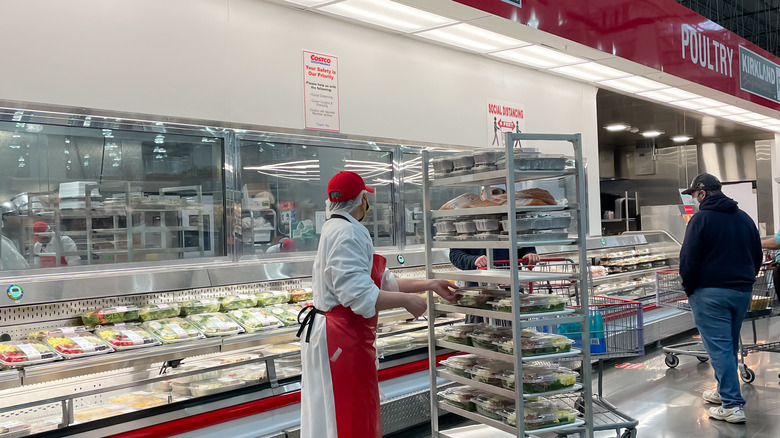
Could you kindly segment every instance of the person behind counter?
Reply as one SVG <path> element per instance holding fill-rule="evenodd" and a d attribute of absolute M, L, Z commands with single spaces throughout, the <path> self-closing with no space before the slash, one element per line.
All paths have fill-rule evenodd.
<path fill-rule="evenodd" d="M 301 312 L 299 319 L 305 314 L 298 333 L 301 338 L 302 372 L 301 416 L 301 436 L 305 438 L 381 438 L 381 425 L 379 419 L 379 394 L 375 347 L 377 314 L 380 310 L 403 307 L 416 317 L 422 315 L 427 308 L 425 300 L 413 293 L 431 290 L 449 301 L 453 301 L 457 287 L 446 281 L 396 278 L 386 268 L 385 258 L 376 254 L 368 230 L 360 223 L 369 209 L 367 194 L 375 191 L 355 172 L 341 171 L 328 182 L 326 207 L 327 221 L 323 224 L 312 276 L 314 304 Z"/>
<path fill-rule="evenodd" d="M 33 252 L 36 256 L 35 261 L 35 266 L 39 267 L 46 264 L 42 262 L 41 257 L 45 257 L 48 254 L 57 253 L 74 252 L 78 250 L 76 243 L 70 237 L 62 235 L 59 239 L 59 245 L 56 241 L 52 241 L 53 232 L 47 223 L 40 221 L 33 223 L 34 243 Z M 77 255 L 71 255 L 67 256 L 61 256 L 60 261 L 60 265 L 77 265 L 81 264 L 81 258 Z"/>
<path fill-rule="evenodd" d="M 715 176 L 704 173 L 694 178 L 689 189 L 681 192 L 692 196 L 700 205 L 699 211 L 689 220 L 680 254 L 679 274 L 700 335 L 714 371 L 718 385 L 716 389 L 703 392 L 702 397 L 706 402 L 722 405 L 708 409 L 708 417 L 732 423 L 744 423 L 746 419 L 743 408 L 746 402 L 741 393 L 738 375 L 738 354 L 742 322 L 751 302 L 753 286 L 763 258 L 759 234 L 754 222 L 745 212 L 739 209 L 735 201 L 725 196 L 721 190 L 722 184 Z"/>

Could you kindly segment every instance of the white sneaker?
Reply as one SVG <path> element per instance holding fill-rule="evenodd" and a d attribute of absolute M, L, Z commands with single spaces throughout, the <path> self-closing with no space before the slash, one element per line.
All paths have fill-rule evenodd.
<path fill-rule="evenodd" d="M 725 408 L 721 406 L 717 407 L 709 408 L 709 417 L 719 420 L 723 420 L 732 423 L 742 423 L 746 422 L 746 418 L 742 406 L 737 406 L 733 408 Z"/>
<path fill-rule="evenodd" d="M 722 404 L 722 400 L 716 388 L 712 390 L 706 391 L 703 392 L 702 396 L 704 400 L 710 403 L 717 404 Z"/>

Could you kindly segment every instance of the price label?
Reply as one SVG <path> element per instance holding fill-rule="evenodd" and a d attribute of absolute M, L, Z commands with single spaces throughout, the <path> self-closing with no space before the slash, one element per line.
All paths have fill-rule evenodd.
<path fill-rule="evenodd" d="M 170 323 L 169 325 L 168 323 L 168 328 L 172 330 L 176 334 L 179 339 L 185 339 L 189 337 L 188 333 L 183 329 L 182 328 L 182 327 L 175 323 Z"/>
<path fill-rule="evenodd" d="M 76 336 L 76 337 L 69 338 L 80 347 L 84 353 L 92 352 L 96 351 L 96 349 L 95 345 L 79 336 Z"/>
<path fill-rule="evenodd" d="M 223 331 L 229 331 L 231 328 L 223 321 L 215 317 L 211 317 L 207 320 L 218 330 Z"/>
<path fill-rule="evenodd" d="M 269 319 L 264 316 L 263 315 L 256 312 L 251 312 L 250 315 L 258 321 L 263 326 L 271 325 Z"/>
<path fill-rule="evenodd" d="M 288 292 L 280 291 L 271 291 L 272 295 L 277 296 L 288 296 Z"/>
<path fill-rule="evenodd" d="M 123 330 L 119 332 L 125 337 L 129 339 L 133 344 L 134 345 L 143 345 L 144 343 L 144 339 L 139 335 L 133 331 L 131 330 Z"/>
<path fill-rule="evenodd" d="M 157 305 L 159 309 L 168 309 L 169 307 L 169 305 L 167 304 L 159 304 Z"/>
<path fill-rule="evenodd" d="M 17 347 L 27 356 L 28 361 L 36 361 L 41 359 L 41 355 L 36 348 L 29 344 L 19 344 Z"/>
<path fill-rule="evenodd" d="M 248 300 L 253 298 L 249 295 L 244 294 L 240 294 L 239 296 L 238 294 L 238 298 L 242 300 Z"/>
<path fill-rule="evenodd" d="M 129 309 L 125 306 L 119 306 L 115 308 L 115 309 L 117 313 L 127 312 L 128 310 Z"/>

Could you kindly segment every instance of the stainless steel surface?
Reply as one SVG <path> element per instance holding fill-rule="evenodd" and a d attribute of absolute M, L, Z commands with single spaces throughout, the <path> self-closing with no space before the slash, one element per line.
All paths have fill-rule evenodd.
<path fill-rule="evenodd" d="M 695 328 L 695 325 L 691 314 L 673 309 L 658 309 L 645 313 L 644 334 L 644 341 L 645 345 L 651 345 L 657 341 L 666 339 Z M 663 315 L 660 319 L 657 315 Z"/>
<path fill-rule="evenodd" d="M 398 432 L 416 425 L 426 423 L 430 421 L 430 391 L 426 389 L 383 402 L 380 406 L 382 433 L 385 435 Z"/>
<path fill-rule="evenodd" d="M 0 371 L 0 391 L 7 389 L 15 388 L 21 386 L 21 375 L 19 371 L 15 370 L 8 370 L 6 371 Z"/>
<path fill-rule="evenodd" d="M 768 140 L 763 140 L 755 142 L 756 173 L 758 177 L 756 181 L 756 187 L 758 206 L 758 220 L 759 224 L 765 224 L 767 236 L 772 235 L 777 231 L 774 226 L 773 201 L 773 185 L 777 184 L 772 177 L 772 163 L 771 159 L 772 151 L 775 142 Z"/>
<path fill-rule="evenodd" d="M 683 207 L 680 203 L 672 205 L 663 205 L 643 206 L 641 209 L 642 225 L 643 229 L 652 230 L 663 230 L 667 231 L 679 241 L 683 241 L 685 236 L 686 224 L 683 218 Z"/>
<path fill-rule="evenodd" d="M 748 140 L 716 143 L 705 142 L 699 146 L 698 154 L 699 172 L 713 174 L 723 182 L 734 182 L 752 180 L 756 180 L 756 158 L 754 141 Z"/>

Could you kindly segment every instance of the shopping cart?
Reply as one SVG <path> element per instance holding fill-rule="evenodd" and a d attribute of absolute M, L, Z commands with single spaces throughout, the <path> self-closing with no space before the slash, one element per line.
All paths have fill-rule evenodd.
<path fill-rule="evenodd" d="M 760 343 L 757 338 L 756 320 L 776 316 L 772 309 L 779 309 L 772 279 L 772 265 L 764 263 L 760 268 L 753 287 L 753 298 L 751 302 L 751 307 L 747 313 L 743 322 L 751 322 L 753 338 L 753 344 L 744 344 L 740 338 L 739 359 L 740 378 L 746 383 L 752 383 L 755 379 L 755 373 L 745 364 L 744 360 L 747 355 L 754 352 L 780 352 L 780 342 Z M 678 270 L 663 270 L 656 273 L 656 305 L 691 312 L 687 296 L 682 287 Z M 709 357 L 700 341 L 695 341 L 672 345 L 662 348 L 665 355 L 665 362 L 668 367 L 673 368 L 679 365 L 679 356 L 694 356 L 701 362 L 709 361 Z"/>

